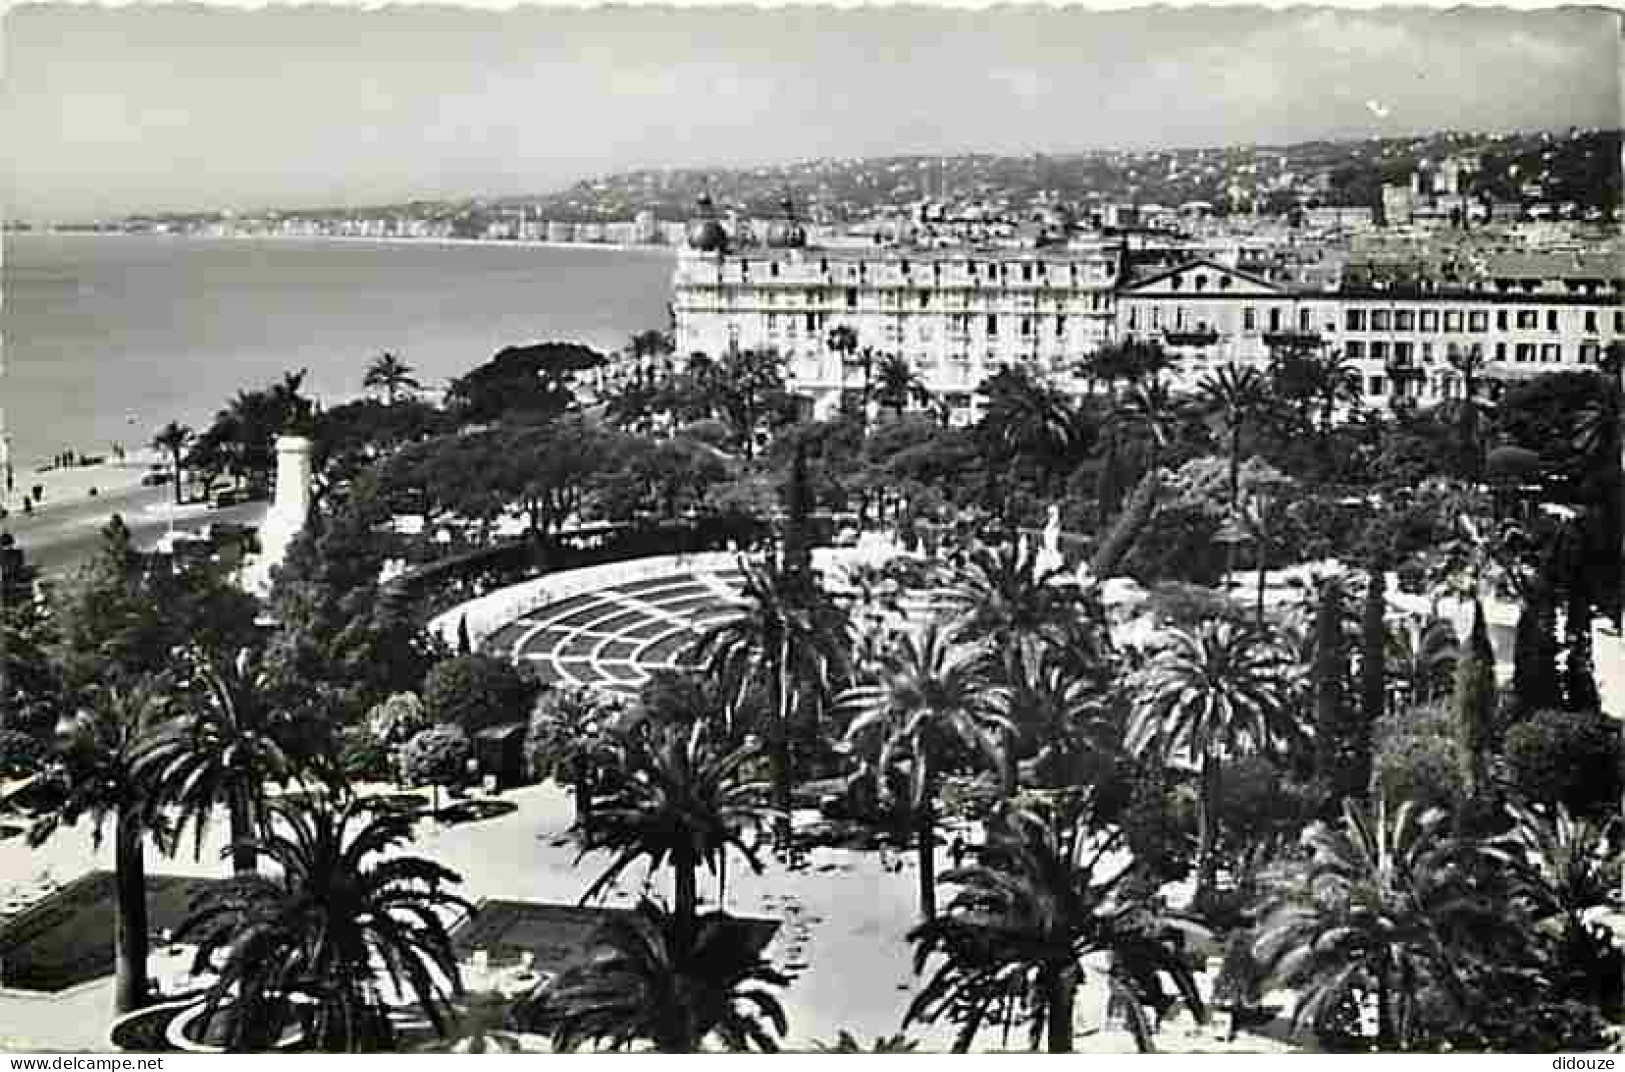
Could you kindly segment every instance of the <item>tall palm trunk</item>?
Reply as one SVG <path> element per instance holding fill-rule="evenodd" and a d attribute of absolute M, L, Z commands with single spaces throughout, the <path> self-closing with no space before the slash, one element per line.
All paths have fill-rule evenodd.
<path fill-rule="evenodd" d="M 257 836 L 254 819 L 253 804 L 247 782 L 241 779 L 228 791 L 228 823 L 231 841 L 230 852 L 234 876 L 252 875 L 257 869 L 257 852 L 247 841 Z"/>
<path fill-rule="evenodd" d="M 1241 425 L 1239 419 L 1231 425 L 1229 460 L 1229 502 L 1228 517 L 1234 523 L 1239 498 L 1240 440 Z M 1226 544 L 1225 589 L 1228 597 L 1234 571 L 1236 548 L 1236 541 L 1232 538 Z"/>
<path fill-rule="evenodd" d="M 1019 787 L 1019 771 L 1017 757 L 1018 734 L 1014 727 L 1002 727 L 999 732 L 1001 747 L 999 766 L 1001 797 L 1007 801 L 1013 799 Z M 1012 688 L 1020 688 L 1019 696 L 1028 696 L 1024 679 L 1021 675 L 1021 668 L 1017 645 L 1008 637 L 1004 637 L 1002 645 L 1006 653 L 1005 678 Z"/>
<path fill-rule="evenodd" d="M 147 967 L 149 940 L 144 858 L 144 827 L 138 819 L 121 811 L 115 817 L 115 883 L 117 906 L 115 922 L 115 979 L 114 994 L 115 1014 L 122 1014 L 145 1006 L 148 1002 Z"/>
<path fill-rule="evenodd" d="M 698 898 L 697 893 L 697 865 L 695 860 L 687 854 L 676 854 L 672 862 L 674 877 L 674 913 L 685 942 L 692 937 L 697 913 Z"/>
<path fill-rule="evenodd" d="M 590 843 L 591 831 L 594 813 L 594 800 L 590 774 L 582 771 L 575 780 L 573 788 L 576 822 L 585 843 Z"/>
<path fill-rule="evenodd" d="M 1387 961 L 1386 956 L 1379 961 L 1376 998 L 1377 1004 L 1377 1047 L 1380 1052 L 1391 1052 L 1398 1049 L 1392 1009 L 1392 998 Z"/>
<path fill-rule="evenodd" d="M 1216 862 L 1214 853 L 1217 837 L 1217 807 L 1220 782 L 1219 763 L 1210 749 L 1203 756 L 1200 772 L 1201 787 L 1198 796 L 1198 816 L 1197 881 L 1196 890 L 1199 894 L 1212 888 Z"/>
<path fill-rule="evenodd" d="M 1061 966 L 1046 972 L 1043 981 L 1046 1006 L 1047 1052 L 1053 1054 L 1073 1052 L 1073 1025 L 1075 990 L 1075 980 L 1070 966 Z"/>
<path fill-rule="evenodd" d="M 926 798 L 920 807 L 920 813 L 917 820 L 917 849 L 918 859 L 920 911 L 923 920 L 933 920 L 936 910 L 935 887 L 935 855 L 934 801 L 928 785 Z"/>
<path fill-rule="evenodd" d="M 1263 627 L 1264 621 L 1265 593 L 1267 574 L 1267 561 L 1265 541 L 1260 537 L 1254 541 L 1258 558 L 1257 567 L 1257 581 L 1255 607 L 1256 620 L 1259 626 Z"/>
<path fill-rule="evenodd" d="M 777 814 L 775 820 L 775 837 L 781 851 L 790 852 L 792 835 L 792 765 L 790 739 L 790 724 L 794 705 L 789 662 L 789 640 L 787 635 L 781 637 L 778 644 L 776 674 L 776 717 L 774 722 L 771 761 Z"/>
<path fill-rule="evenodd" d="M 181 480 L 182 474 L 181 457 L 178 451 L 172 454 L 172 463 L 174 480 L 173 495 L 175 505 L 179 506 L 182 502 L 182 491 Z"/>
<path fill-rule="evenodd" d="M 1241 424 L 1238 418 L 1231 426 L 1230 433 L 1229 466 L 1229 504 L 1231 512 L 1235 511 L 1239 497 L 1239 479 L 1241 439 Z"/>

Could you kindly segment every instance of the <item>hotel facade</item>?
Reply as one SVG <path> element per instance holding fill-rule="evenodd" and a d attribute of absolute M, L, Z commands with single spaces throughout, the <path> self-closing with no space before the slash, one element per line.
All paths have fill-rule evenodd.
<path fill-rule="evenodd" d="M 811 401 L 814 416 L 827 416 L 864 386 L 866 361 L 900 354 L 956 423 L 976 419 L 978 384 L 1004 366 L 1023 366 L 1064 391 L 1081 394 L 1089 384 L 1080 370 L 1086 358 L 1110 342 L 1157 341 L 1174 357 L 1173 385 L 1189 389 L 1206 373 L 1230 361 L 1263 367 L 1276 347 L 1294 346 L 1343 355 L 1357 371 L 1364 403 L 1377 407 L 1407 400 L 1426 405 L 1460 395 L 1462 378 L 1449 361 L 1453 355 L 1477 352 L 1486 378 L 1509 379 L 1594 366 L 1606 345 L 1625 338 L 1619 268 L 1607 257 L 1511 255 L 1484 259 L 1446 279 L 1391 284 L 1352 270 L 1312 278 L 1274 279 L 1195 253 L 1168 266 L 1130 277 L 1123 244 L 1058 242 L 1033 248 L 808 248 L 792 222 L 769 230 L 765 245 L 732 251 L 720 225 L 709 219 L 693 227 L 675 269 L 673 312 L 676 355 L 719 354 L 735 349 L 771 349 L 783 356 L 788 386 Z M 840 354 L 829 343 L 837 326 L 855 332 L 857 353 Z"/>

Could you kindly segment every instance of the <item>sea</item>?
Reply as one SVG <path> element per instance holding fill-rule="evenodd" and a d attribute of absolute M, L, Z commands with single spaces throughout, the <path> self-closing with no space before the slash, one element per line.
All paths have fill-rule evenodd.
<path fill-rule="evenodd" d="M 413 367 L 426 389 L 437 390 L 509 345 L 574 340 L 604 351 L 620 348 L 639 330 L 668 327 L 673 254 L 662 250 L 479 243 L 23 233 L 6 235 L 0 265 L 0 408 L 15 465 L 41 462 L 67 449 L 87 456 L 144 447 L 157 429 L 174 419 L 201 430 L 237 391 L 265 386 L 290 371 L 307 370 L 306 392 L 329 406 L 361 395 L 365 367 L 379 352 L 390 351 Z"/>

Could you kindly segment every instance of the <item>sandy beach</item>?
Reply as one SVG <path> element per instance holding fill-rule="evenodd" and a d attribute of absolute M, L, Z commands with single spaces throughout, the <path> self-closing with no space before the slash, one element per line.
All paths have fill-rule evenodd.
<path fill-rule="evenodd" d="M 14 463 L 12 488 L 0 496 L 0 502 L 8 513 L 24 514 L 24 500 L 36 485 L 44 491 L 34 504 L 34 513 L 46 513 L 63 506 L 97 497 L 137 489 L 154 464 L 168 467 L 168 461 L 152 450 L 129 451 L 122 462 L 109 459 L 97 465 L 46 468 Z"/>

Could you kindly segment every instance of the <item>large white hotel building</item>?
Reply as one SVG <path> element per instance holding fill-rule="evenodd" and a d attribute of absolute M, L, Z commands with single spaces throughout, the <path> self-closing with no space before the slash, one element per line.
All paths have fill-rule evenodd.
<path fill-rule="evenodd" d="M 975 417 L 977 385 L 1002 366 L 1025 366 L 1065 391 L 1083 391 L 1082 361 L 1104 345 L 1119 340 L 1157 341 L 1176 359 L 1174 378 L 1188 387 L 1207 370 L 1230 361 L 1262 366 L 1276 345 L 1301 345 L 1340 353 L 1355 365 L 1368 404 L 1391 404 L 1402 393 L 1425 405 L 1460 392 L 1460 378 L 1447 360 L 1454 353 L 1478 350 L 1489 379 L 1593 366 L 1605 345 L 1625 338 L 1620 264 L 1604 255 L 1510 253 L 1485 255 L 1441 278 L 1392 284 L 1354 272 L 1250 271 L 1194 247 L 1163 250 L 1164 268 L 1133 270 L 1125 241 L 1069 237 L 1064 219 L 1051 221 L 1030 246 L 812 248 L 792 217 L 768 228 L 761 245 L 731 250 L 726 230 L 708 214 L 693 225 L 675 270 L 673 311 L 677 355 L 726 353 L 730 348 L 771 349 L 782 355 L 790 388 L 811 400 L 815 415 L 826 415 L 864 382 L 862 355 L 901 355 L 958 422 Z M 844 357 L 830 347 L 831 330 L 841 325 L 854 330 L 860 353 Z"/>
<path fill-rule="evenodd" d="M 943 400 L 959 420 L 970 418 L 977 385 L 1003 365 L 1024 365 L 1061 384 L 1071 386 L 1080 355 L 1092 353 L 1113 337 L 1119 255 L 1109 246 L 1008 249 L 872 247 L 812 249 L 793 220 L 770 228 L 763 246 L 730 251 L 721 224 L 705 220 L 694 228 L 676 266 L 673 308 L 677 354 L 721 354 L 732 348 L 771 348 L 784 357 L 790 387 L 811 399 L 816 416 L 835 411 L 843 393 L 862 389 L 863 353 L 903 355 L 932 395 Z M 828 345 L 833 328 L 847 326 L 856 333 L 859 353 L 842 356 Z"/>

